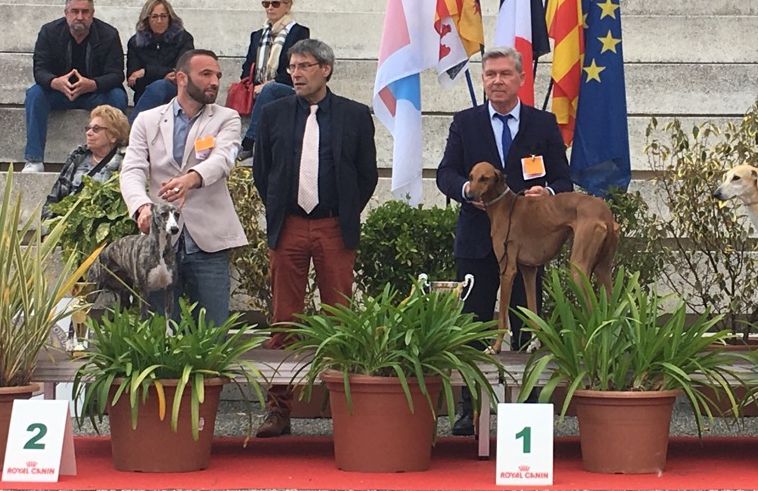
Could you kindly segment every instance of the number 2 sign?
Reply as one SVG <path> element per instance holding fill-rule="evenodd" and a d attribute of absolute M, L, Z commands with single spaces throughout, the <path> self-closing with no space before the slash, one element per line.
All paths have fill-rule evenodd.
<path fill-rule="evenodd" d="M 59 474 L 70 475 L 76 474 L 72 427 L 69 412 L 69 402 L 65 400 L 15 400 L 13 405 L 2 477 L 2 481 L 54 482 L 58 480 Z"/>
<path fill-rule="evenodd" d="M 553 404 L 498 404 L 497 436 L 496 485 L 553 485 Z"/>

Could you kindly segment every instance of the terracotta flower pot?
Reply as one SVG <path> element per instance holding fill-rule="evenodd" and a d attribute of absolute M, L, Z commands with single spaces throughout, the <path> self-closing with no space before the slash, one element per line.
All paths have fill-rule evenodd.
<path fill-rule="evenodd" d="M 355 375 L 350 376 L 350 387 L 353 411 L 348 410 L 341 372 L 326 371 L 321 376 L 330 392 L 330 402 L 333 421 L 333 434 L 336 466 L 342 470 L 364 472 L 392 472 L 421 471 L 429 468 L 436 426 L 436 421 L 427 400 L 421 393 L 415 379 L 408 379 L 415 411 L 410 410 L 398 378 Z M 434 404 L 440 395 L 441 381 L 435 377 L 424 381 Z"/>
<path fill-rule="evenodd" d="M 186 472 L 204 469 L 208 467 L 220 393 L 226 380 L 219 378 L 205 380 L 205 401 L 199 407 L 200 421 L 199 439 L 195 441 L 192 436 L 190 410 L 191 400 L 190 387 L 185 388 L 176 432 L 172 431 L 170 424 L 171 411 L 177 380 L 161 380 L 165 390 L 166 412 L 163 420 L 159 419 L 158 401 L 155 389 L 151 387 L 148 398 L 139 407 L 137 428 L 133 430 L 131 426 L 131 411 L 128 394 L 122 394 L 116 405 L 109 408 L 109 415 L 113 464 L 116 470 L 150 472 Z"/>
<path fill-rule="evenodd" d="M 583 467 L 590 472 L 631 474 L 650 473 L 657 473 L 663 470 L 666 464 L 669 429 L 674 402 L 679 391 L 624 392 L 606 391 L 577 390 L 571 400 L 575 404 L 578 418 Z"/>
<path fill-rule="evenodd" d="M 30 385 L 11 387 L 0 387 L 0 466 L 4 461 L 10 421 L 12 411 L 13 401 L 17 399 L 29 399 L 39 388 L 39 384 L 30 384 Z"/>

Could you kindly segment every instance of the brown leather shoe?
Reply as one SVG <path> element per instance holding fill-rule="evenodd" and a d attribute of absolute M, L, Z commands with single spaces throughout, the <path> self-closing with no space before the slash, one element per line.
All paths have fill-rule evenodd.
<path fill-rule="evenodd" d="M 256 437 L 261 438 L 277 437 L 282 435 L 291 434 L 291 428 L 289 416 L 277 411 L 273 411 L 268 413 L 264 421 L 258 429 L 256 433 Z"/>

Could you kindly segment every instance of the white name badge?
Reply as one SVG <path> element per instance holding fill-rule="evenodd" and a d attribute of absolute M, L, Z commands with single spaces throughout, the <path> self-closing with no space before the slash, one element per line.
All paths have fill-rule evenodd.
<path fill-rule="evenodd" d="M 553 404 L 510 404 L 502 403 L 498 405 L 497 436 L 496 484 L 512 486 L 548 486 L 553 484 Z"/>
<path fill-rule="evenodd" d="M 76 475 L 76 466 L 74 450 L 72 425 L 69 410 L 69 400 L 16 400 L 13 404 L 2 476 L 2 481 L 33 482 L 57 482 L 59 474 L 68 475 Z"/>

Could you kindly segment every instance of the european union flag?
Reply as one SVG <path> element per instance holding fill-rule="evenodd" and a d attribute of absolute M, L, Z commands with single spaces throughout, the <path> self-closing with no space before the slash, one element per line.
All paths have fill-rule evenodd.
<path fill-rule="evenodd" d="M 575 183 L 591 194 L 603 196 L 613 187 L 627 188 L 631 178 L 623 58 L 621 21 L 619 0 L 583 0 L 582 5 L 585 16 L 585 52 L 575 132 L 571 157 L 571 175 Z"/>

